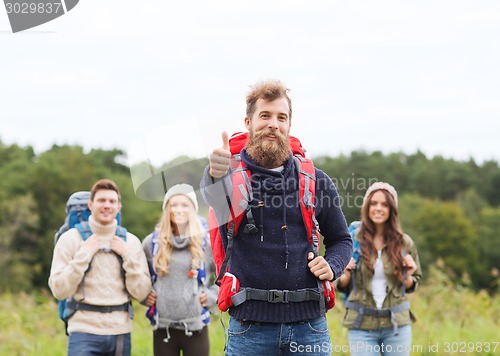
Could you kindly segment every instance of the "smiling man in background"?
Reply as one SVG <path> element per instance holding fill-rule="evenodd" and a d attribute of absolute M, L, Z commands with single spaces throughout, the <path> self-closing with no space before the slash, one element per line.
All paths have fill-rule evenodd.
<path fill-rule="evenodd" d="M 118 237 L 117 222 L 116 217 L 121 208 L 120 192 L 116 184 L 111 180 L 103 179 L 95 183 L 91 190 L 88 204 L 91 214 L 85 225 L 90 236 L 84 240 L 80 231 L 76 228 L 71 229 L 62 235 L 55 246 L 49 282 L 49 286 L 54 296 L 60 300 L 72 298 L 68 301 L 76 311 L 69 319 L 67 331 L 69 335 L 68 355 L 120 355 L 129 356 L 131 352 L 132 308 L 130 297 L 142 302 L 151 290 L 151 281 L 146 259 L 139 239 L 131 233 Z"/>

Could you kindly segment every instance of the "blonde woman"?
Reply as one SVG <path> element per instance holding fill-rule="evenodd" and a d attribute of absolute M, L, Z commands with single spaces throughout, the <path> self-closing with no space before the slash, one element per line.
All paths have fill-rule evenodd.
<path fill-rule="evenodd" d="M 165 195 L 161 220 L 154 233 L 147 236 L 143 242 L 143 246 L 153 278 L 153 290 L 146 300 L 154 329 L 153 336 L 154 355 L 180 355 L 189 356 L 209 355 L 209 338 L 207 326 L 209 319 L 208 308 L 216 304 L 218 291 L 215 285 L 208 287 L 209 272 L 214 270 L 211 250 L 201 218 L 197 216 L 198 204 L 193 187 L 187 184 L 178 184 L 170 188 Z"/>

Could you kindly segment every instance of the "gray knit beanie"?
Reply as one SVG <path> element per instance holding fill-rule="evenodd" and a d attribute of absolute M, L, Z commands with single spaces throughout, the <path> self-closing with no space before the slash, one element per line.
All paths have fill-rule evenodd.
<path fill-rule="evenodd" d="M 195 210 L 195 212 L 198 212 L 198 204 L 196 195 L 192 186 L 188 184 L 178 184 L 173 186 L 169 189 L 165 195 L 163 202 L 162 209 L 164 210 L 170 198 L 176 195 L 184 195 L 190 199 L 194 206 Z"/>

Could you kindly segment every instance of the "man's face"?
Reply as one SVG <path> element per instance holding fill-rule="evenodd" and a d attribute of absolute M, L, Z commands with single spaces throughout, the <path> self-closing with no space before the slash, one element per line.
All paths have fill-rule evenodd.
<path fill-rule="evenodd" d="M 118 198 L 117 192 L 113 190 L 105 190 L 101 189 L 96 192 L 94 196 L 94 199 L 89 201 L 88 205 L 92 215 L 96 221 L 101 224 L 106 225 L 112 223 L 116 217 L 121 208 L 121 204 Z"/>
<path fill-rule="evenodd" d="M 273 136 L 273 132 L 277 131 L 287 138 L 288 136 L 290 128 L 289 107 L 287 100 L 284 98 L 279 98 L 270 102 L 263 99 L 257 99 L 254 112 L 251 118 L 245 118 L 245 125 L 251 136 L 259 131 L 268 129 L 270 133 L 265 139 L 272 142 L 277 140 Z"/>
<path fill-rule="evenodd" d="M 251 118 L 245 118 L 245 125 L 250 134 L 250 140 L 246 147 L 248 153 L 259 166 L 270 169 L 281 166 L 290 157 L 289 142 L 290 121 L 289 112 L 289 106 L 286 98 L 281 98 L 271 101 L 267 101 L 263 99 L 258 99 L 255 106 L 255 110 Z"/>

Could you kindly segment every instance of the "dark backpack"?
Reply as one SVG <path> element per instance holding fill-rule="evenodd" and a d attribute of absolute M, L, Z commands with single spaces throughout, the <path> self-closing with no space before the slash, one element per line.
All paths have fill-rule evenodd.
<path fill-rule="evenodd" d="M 226 191 L 226 198 L 228 202 L 230 214 L 229 221 L 227 225 L 227 247 L 224 249 L 218 222 L 212 208 L 209 209 L 208 221 L 210 230 L 210 238 L 217 275 L 216 284 L 220 285 L 218 305 L 221 311 L 225 311 L 236 302 L 233 298 L 239 289 L 239 282 L 236 277 L 229 272 L 227 267 L 232 251 L 233 239 L 237 234 L 242 221 L 246 215 L 248 223 L 243 227 L 247 232 L 257 231 L 251 211 L 251 174 L 241 159 L 239 155 L 249 139 L 249 132 L 233 134 L 229 140 L 229 144 L 232 157 L 232 197 Z M 308 241 L 312 245 L 314 253 L 318 255 L 320 246 L 319 229 L 315 216 L 314 198 L 315 194 L 315 170 L 312 161 L 305 157 L 305 151 L 297 138 L 290 136 L 290 145 L 298 174 L 300 186 L 300 206 L 303 219 L 308 235 Z M 318 280 L 320 293 L 324 297 L 319 299 L 321 311 L 325 309 L 324 299 L 327 309 L 333 308 L 335 304 L 335 294 L 332 282 Z M 239 188 L 244 186 L 243 191 Z M 238 305 L 243 301 L 239 300 Z"/>
<path fill-rule="evenodd" d="M 58 242 L 60 238 L 64 233 L 72 228 L 76 228 L 84 241 L 89 238 L 92 234 L 88 221 L 91 214 L 88 204 L 90 197 L 90 192 L 86 191 L 80 191 L 72 194 L 68 199 L 66 206 L 66 216 L 64 224 L 59 228 L 54 237 L 54 245 Z M 59 317 L 64 322 L 67 332 L 68 321 L 71 316 L 79 309 L 87 308 L 82 306 L 71 297 L 63 300 L 58 300 Z M 131 312 L 130 307 L 125 309 L 125 306 L 109 307 L 100 308 L 99 306 L 93 306 L 85 310 L 92 310 L 106 312 L 116 310 L 127 310 Z M 116 235 L 126 241 L 127 230 L 123 227 L 119 225 L 121 221 L 121 214 L 119 211 L 116 218 L 118 223 Z M 81 283 L 82 289 L 84 285 L 85 275 L 91 268 L 91 263 L 85 273 Z M 121 257 L 119 259 L 121 264 Z M 109 308 L 116 308 L 111 310 Z M 111 252 L 106 250 L 105 252 Z"/>

